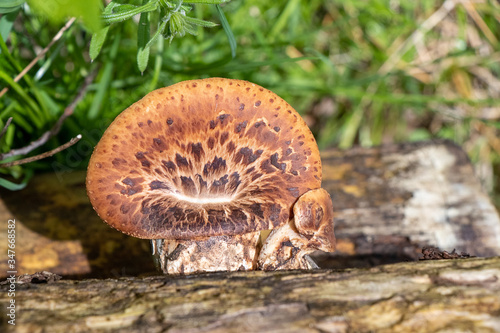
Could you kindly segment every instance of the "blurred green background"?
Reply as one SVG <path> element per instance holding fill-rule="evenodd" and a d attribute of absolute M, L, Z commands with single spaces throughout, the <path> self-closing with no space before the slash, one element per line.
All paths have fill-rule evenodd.
<path fill-rule="evenodd" d="M 12 11 L 5 10 L 0 19 L 2 42 L 0 58 L 0 89 L 9 89 L 0 99 L 0 131 L 10 116 L 14 120 L 0 140 L 0 153 L 25 146 L 52 128 L 89 77 L 88 91 L 69 118 L 65 120 L 60 132 L 30 155 L 54 149 L 79 134 L 84 137 L 76 145 L 50 158 L 24 165 L 0 169 L 3 186 L 22 187 L 34 173 L 43 171 L 63 174 L 72 170 L 85 168 L 93 147 L 102 133 L 117 114 L 152 90 L 184 80 L 217 76 L 248 80 L 270 89 L 285 99 L 303 116 L 315 135 L 320 148 L 335 147 L 348 148 L 354 145 L 370 146 L 388 143 L 446 138 L 454 141 L 467 151 L 485 188 L 500 207 L 500 6 L 497 1 L 444 1 L 428 0 L 414 1 L 380 0 L 346 1 L 326 0 L 250 1 L 234 0 L 220 5 L 229 26 L 220 25 L 222 18 L 214 4 L 193 4 L 187 16 L 216 23 L 215 28 L 194 27 L 197 36 L 177 34 L 172 40 L 160 38 L 151 43 L 146 70 L 141 73 L 137 63 L 139 16 L 111 25 L 101 51 L 93 62 L 89 57 L 91 34 L 106 25 L 100 20 L 100 1 L 90 1 L 68 13 L 49 8 L 45 4 L 57 2 L 1 0 L 0 7 L 14 6 Z M 68 19 L 68 14 L 81 16 L 17 83 L 13 80 L 50 42 Z M 150 37 L 154 35 L 159 19 L 153 12 L 149 17 L 151 26 Z M 152 1 L 119 1 L 139 6 Z M 4 161 L 11 161 L 27 156 L 17 156 Z M 235 38 L 227 37 L 230 29 Z"/>

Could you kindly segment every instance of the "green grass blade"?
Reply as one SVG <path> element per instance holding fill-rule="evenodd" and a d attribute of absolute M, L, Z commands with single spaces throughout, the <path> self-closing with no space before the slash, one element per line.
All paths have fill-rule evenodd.
<path fill-rule="evenodd" d="M 187 0 L 182 2 L 184 3 L 201 4 L 213 4 L 218 5 L 227 2 L 231 0 Z"/>
<path fill-rule="evenodd" d="M 27 185 L 27 182 L 28 181 L 17 184 L 0 177 L 0 187 L 3 187 L 9 190 L 14 191 L 20 190 L 24 189 Z"/>
<path fill-rule="evenodd" d="M 65 39 L 64 38 L 57 42 L 56 47 L 55 47 L 53 53 L 52 51 L 49 57 L 43 64 L 36 73 L 34 77 L 34 81 L 39 81 L 44 75 L 47 71 L 53 62 L 55 58 L 59 55 L 60 50 L 61 50 L 65 43 Z"/>
<path fill-rule="evenodd" d="M 229 45 L 230 45 L 232 58 L 235 58 L 236 56 L 237 43 L 231 28 L 224 14 L 220 5 L 216 5 L 217 13 L 221 22 L 221 24 L 225 32 L 228 39 Z"/>
<path fill-rule="evenodd" d="M 29 181 L 32 177 L 34 173 L 32 169 L 27 169 L 25 173 L 25 175 L 21 183 L 14 183 L 5 179 L 0 177 L 0 186 L 12 191 L 15 191 L 24 189 L 27 185 Z"/>
<path fill-rule="evenodd" d="M 158 7 L 158 1 L 152 1 L 142 6 L 123 12 L 107 14 L 103 14 L 102 18 L 105 24 L 109 24 L 126 20 L 136 15 L 146 12 L 155 11 Z"/>
<path fill-rule="evenodd" d="M 5 42 L 5 40 L 1 35 L 0 37 L 0 46 L 1 52 L 8 60 L 19 72 L 22 71 L 22 67 L 18 62 L 11 54 Z"/>
<path fill-rule="evenodd" d="M 314 57 L 299 57 L 297 58 L 284 58 L 265 61 L 259 62 L 253 62 L 245 64 L 232 64 L 219 68 L 214 68 L 213 71 L 230 72 L 239 71 L 243 72 L 247 71 L 251 71 L 264 66 L 278 65 L 291 62 L 295 62 L 303 60 L 314 60 L 318 58 Z M 206 68 L 210 72 L 210 68 Z"/>
<path fill-rule="evenodd" d="M 163 54 L 164 46 L 164 39 L 160 38 L 157 43 L 157 47 L 155 59 L 154 71 L 153 76 L 150 82 L 149 86 L 148 91 L 151 91 L 155 89 L 158 83 L 158 80 L 161 72 L 163 59 L 162 54 Z"/>
<path fill-rule="evenodd" d="M 147 45 L 150 38 L 150 34 L 149 13 L 144 11 L 140 16 L 137 37 L 138 48 L 137 57 L 137 62 L 139 70 L 142 75 L 145 70 L 147 66 L 149 59 L 150 48 Z M 144 0 L 143 2 L 144 4 L 149 0 Z"/>
<path fill-rule="evenodd" d="M 102 102 L 108 90 L 112 77 L 113 70 L 114 64 L 114 60 L 116 57 L 120 43 L 120 34 L 117 34 L 113 42 L 111 49 L 110 55 L 110 59 L 105 63 L 102 76 L 98 86 L 96 95 L 95 95 L 88 113 L 88 119 L 96 119 L 99 113 Z"/>
<path fill-rule="evenodd" d="M 296 11 L 300 3 L 300 0 L 289 0 L 285 8 L 276 22 L 272 28 L 269 34 L 269 38 L 272 40 L 283 30 L 286 24 L 290 21 L 290 17 L 294 11 Z"/>
<path fill-rule="evenodd" d="M 21 86 L 17 83 L 6 73 L 2 71 L 0 71 L 0 79 L 5 81 L 22 99 L 25 102 L 34 110 L 37 112 L 40 112 L 40 109 L 33 99 L 27 94 Z"/>

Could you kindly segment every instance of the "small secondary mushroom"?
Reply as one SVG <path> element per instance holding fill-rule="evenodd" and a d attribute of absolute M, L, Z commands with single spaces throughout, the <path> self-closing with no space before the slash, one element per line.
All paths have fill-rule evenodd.
<path fill-rule="evenodd" d="M 305 256 L 314 250 L 334 251 L 335 247 L 332 204 L 328 193 L 321 189 L 321 165 L 319 153 L 314 137 L 301 117 L 291 106 L 273 92 L 246 81 L 217 78 L 187 81 L 153 91 L 121 113 L 111 124 L 96 147 L 90 160 L 87 175 L 87 193 L 94 208 L 100 217 L 112 227 L 132 236 L 152 240 L 154 253 L 162 270 L 166 273 L 193 273 L 201 271 L 312 268 L 315 264 Z M 268 237 L 264 236 L 267 230 L 273 230 Z"/>

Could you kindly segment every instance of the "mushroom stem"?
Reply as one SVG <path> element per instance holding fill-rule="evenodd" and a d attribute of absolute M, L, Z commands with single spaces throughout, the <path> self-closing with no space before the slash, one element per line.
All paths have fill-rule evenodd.
<path fill-rule="evenodd" d="M 259 231 L 241 235 L 231 236 L 217 236 L 195 239 L 197 240 L 179 240 L 161 239 L 151 240 L 155 262 L 164 274 L 191 274 L 204 272 L 221 271 L 253 270 L 257 268 L 258 247 L 260 235 Z"/>
<path fill-rule="evenodd" d="M 318 267 L 308 255 L 316 250 L 307 246 L 309 241 L 306 237 L 299 234 L 295 227 L 293 218 L 288 223 L 281 227 L 272 231 L 266 240 L 259 254 L 258 263 L 258 269 L 265 270 L 294 269 L 313 269 Z"/>
<path fill-rule="evenodd" d="M 333 231 L 334 227 L 332 202 L 330 196 L 326 190 L 319 188 L 307 192 L 301 196 L 293 206 L 294 217 L 288 221 L 288 223 L 277 229 L 274 229 L 264 243 L 258 259 L 259 268 L 263 270 L 290 269 L 311 269 L 318 268 L 317 264 L 313 261 L 309 254 L 317 250 L 329 252 L 335 250 L 336 239 Z"/>

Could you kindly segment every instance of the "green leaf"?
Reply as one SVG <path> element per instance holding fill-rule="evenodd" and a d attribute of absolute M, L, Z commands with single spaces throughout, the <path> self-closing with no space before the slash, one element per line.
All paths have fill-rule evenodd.
<path fill-rule="evenodd" d="M 212 22 L 194 18 L 187 16 L 185 16 L 185 21 L 191 24 L 195 25 L 209 28 L 217 26 L 217 24 Z"/>
<path fill-rule="evenodd" d="M 101 0 L 72 0 L 70 4 L 57 0 L 28 0 L 31 9 L 37 14 L 47 18 L 54 23 L 61 23 L 66 21 L 68 17 L 81 17 L 84 23 L 91 31 L 96 32 L 102 28 L 100 19 L 101 5 Z"/>
<path fill-rule="evenodd" d="M 143 12 L 140 17 L 138 29 L 138 48 L 137 59 L 138 67 L 141 73 L 143 73 L 147 67 L 149 59 L 149 55 L 150 49 L 147 45 L 150 38 L 150 34 L 149 13 L 147 12 Z M 144 0 L 143 4 L 144 3 L 148 0 Z"/>
<path fill-rule="evenodd" d="M 92 37 L 90 44 L 89 50 L 89 54 L 92 62 L 95 60 L 99 54 L 102 48 L 102 46 L 106 38 L 109 28 L 109 26 L 106 26 L 98 32 L 93 34 Z"/>
<path fill-rule="evenodd" d="M 147 67 L 147 66 L 149 59 L 150 48 L 146 47 L 148 48 L 142 48 L 138 50 L 137 56 L 137 60 L 138 68 L 141 73 L 142 74 L 145 70 Z"/>
<path fill-rule="evenodd" d="M 229 0 L 185 0 L 184 3 L 188 3 L 207 4 L 214 4 L 216 5 L 228 2 Z"/>
<path fill-rule="evenodd" d="M 92 61 L 97 58 L 101 50 L 109 29 L 109 26 L 106 26 L 100 30 L 92 35 L 92 38 L 90 44 L 89 53 L 91 60 Z M 114 8 L 118 5 L 112 1 L 104 10 L 104 14 L 110 14 Z"/>
<path fill-rule="evenodd" d="M 184 28 L 184 32 L 186 32 L 194 36 L 197 36 L 197 32 L 195 28 L 190 24 L 185 24 Z"/>
<path fill-rule="evenodd" d="M 0 1 L 0 14 L 4 14 L 9 13 L 16 11 L 21 8 L 21 7 L 25 2 L 25 0 L 4 0 Z"/>
<path fill-rule="evenodd" d="M 224 14 L 220 5 L 216 5 L 217 13 L 221 22 L 223 28 L 225 32 L 228 39 L 230 45 L 232 58 L 236 58 L 236 52 L 237 44 L 234 35 L 230 26 Z"/>
<path fill-rule="evenodd" d="M 118 13 L 125 13 L 125 12 L 139 8 L 139 6 L 132 5 L 128 4 L 116 4 L 116 5 L 111 12 L 107 13 L 103 13 L 105 14 Z"/>
<path fill-rule="evenodd" d="M 158 1 L 152 1 L 142 6 L 122 12 L 117 13 L 105 14 L 102 17 L 105 23 L 109 24 L 126 20 L 134 16 L 142 13 L 156 10 L 158 6 Z"/>
<path fill-rule="evenodd" d="M 13 26 L 15 20 L 19 12 L 19 10 L 15 10 L 15 11 L 10 12 L 5 15 L 0 16 L 0 36 L 1 36 L 3 40 L 7 40 Z"/>
<path fill-rule="evenodd" d="M 165 29 L 168 22 L 169 21 L 163 21 L 158 27 L 155 33 L 149 42 L 147 43 L 146 48 L 152 47 L 151 46 L 163 32 Z"/>

